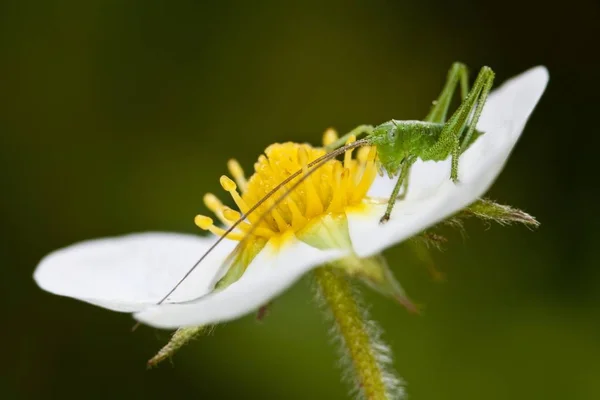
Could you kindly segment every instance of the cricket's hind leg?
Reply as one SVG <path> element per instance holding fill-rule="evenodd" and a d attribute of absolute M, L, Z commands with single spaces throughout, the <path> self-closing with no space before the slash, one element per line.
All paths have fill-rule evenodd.
<path fill-rule="evenodd" d="M 467 131 L 461 140 L 460 153 L 464 151 L 470 142 L 481 114 L 484 106 L 487 100 L 488 95 L 491 90 L 493 84 L 495 73 L 488 67 L 483 67 L 480 72 L 474 84 L 474 90 L 480 83 L 481 87 L 479 92 L 474 95 L 477 97 L 475 109 L 472 118 L 468 125 Z M 468 113 L 471 114 L 472 106 Z"/>
<path fill-rule="evenodd" d="M 444 128 L 440 136 L 440 141 L 446 130 L 452 141 L 452 157 L 451 178 L 455 183 L 458 178 L 458 162 L 461 152 L 469 142 L 475 129 L 493 83 L 494 77 L 494 72 L 488 67 L 484 65 L 481 69 L 473 85 L 473 87 L 463 102 L 452 116 Z M 461 134 L 466 127 L 466 132 L 461 140 Z M 472 119 L 468 119 L 472 114 Z"/>
<path fill-rule="evenodd" d="M 458 162 L 461 152 L 469 142 L 473 134 L 484 105 L 493 83 L 494 77 L 494 72 L 488 67 L 483 67 L 480 71 L 474 83 L 472 88 L 468 93 L 459 107 L 445 124 L 445 125 L 436 144 L 421 156 L 427 159 L 444 159 L 449 153 L 452 156 L 451 179 L 456 182 L 458 178 Z"/>
<path fill-rule="evenodd" d="M 448 72 L 446 82 L 441 92 L 438 97 L 434 102 L 430 111 L 424 119 L 427 122 L 442 123 L 446 122 L 447 114 L 457 87 L 460 85 L 460 89 L 461 101 L 466 98 L 469 90 L 468 71 L 466 65 L 455 61 Z M 415 160 L 404 162 L 401 173 L 388 200 L 386 212 L 380 220 L 380 224 L 389 221 L 395 203 L 398 199 L 398 194 L 401 188 L 404 187 L 404 196 L 408 188 L 408 177 L 410 169 Z"/>
<path fill-rule="evenodd" d="M 448 110 L 451 104 L 457 86 L 460 84 L 460 95 L 461 101 L 465 99 L 469 91 L 468 72 L 466 65 L 455 61 L 448 72 L 446 82 L 439 96 L 433 103 L 433 105 L 430 111 L 425 118 L 424 121 L 428 122 L 441 123 L 446 122 Z"/>

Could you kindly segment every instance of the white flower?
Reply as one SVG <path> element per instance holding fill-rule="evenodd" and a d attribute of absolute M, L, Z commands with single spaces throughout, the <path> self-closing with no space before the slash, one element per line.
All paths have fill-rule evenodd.
<path fill-rule="evenodd" d="M 458 184 L 450 180 L 450 161 L 434 162 L 416 161 L 411 170 L 407 195 L 396 204 L 390 220 L 382 226 L 379 222 L 386 205 L 373 199 L 389 197 L 395 181 L 386 177 L 375 177 L 375 152 L 366 148 L 358 149 L 356 158 L 347 153 L 344 162 L 330 161 L 309 178 L 260 222 L 258 217 L 267 210 L 277 196 L 260 207 L 203 262 L 163 304 L 156 305 L 216 239 L 171 233 L 145 233 L 83 242 L 51 253 L 40 262 L 33 276 L 40 287 L 52 293 L 71 297 L 116 311 L 133 312 L 136 319 L 151 326 L 169 328 L 210 324 L 234 319 L 255 310 L 283 291 L 309 270 L 329 262 L 380 284 L 375 277 L 388 272 L 375 256 L 389 246 L 401 242 L 466 207 L 485 193 L 502 169 L 547 84 L 548 74 L 544 67 L 536 67 L 512 79 L 490 94 L 476 128 L 484 133 L 460 156 Z M 323 150 L 304 145 L 286 143 L 268 147 L 255 166 L 256 172 L 247 182 L 237 162 L 230 161 L 229 168 L 238 185 L 225 176 L 221 178 L 222 187 L 231 194 L 240 211 L 244 212 L 272 188 L 292 173 L 324 154 Z M 224 206 L 211 194 L 205 196 L 205 203 L 225 225 L 230 225 L 241 214 Z M 246 232 L 258 223 L 251 237 L 236 254 L 232 266 L 223 269 L 223 262 Z M 196 224 L 219 235 L 224 232 L 207 217 L 197 216 Z M 402 297 L 401 289 L 393 282 L 390 291 Z M 360 266 L 366 262 L 373 273 L 364 272 Z"/>

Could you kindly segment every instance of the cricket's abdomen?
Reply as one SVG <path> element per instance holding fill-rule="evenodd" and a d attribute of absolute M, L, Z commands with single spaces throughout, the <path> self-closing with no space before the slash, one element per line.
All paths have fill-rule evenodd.
<path fill-rule="evenodd" d="M 440 136 L 445 124 L 418 121 L 394 121 L 397 125 L 397 132 L 394 145 L 394 149 L 397 157 L 402 158 L 408 157 L 412 158 L 416 157 L 426 161 L 433 160 L 437 161 L 445 159 L 449 155 L 449 150 L 444 146 L 440 146 Z"/>
<path fill-rule="evenodd" d="M 377 147 L 379 159 L 381 164 L 391 177 L 395 175 L 398 171 L 405 159 L 409 159 L 422 158 L 427 160 L 432 159 L 427 152 L 438 143 L 440 135 L 444 126 L 443 124 L 419 121 L 405 121 L 393 120 L 377 126 L 371 134 L 371 141 Z M 437 160 L 438 154 L 435 154 Z"/>
<path fill-rule="evenodd" d="M 426 155 L 428 151 L 438 143 L 440 135 L 443 129 L 444 125 L 442 124 L 419 121 L 405 121 L 405 126 L 399 130 L 399 134 L 397 138 L 396 148 L 399 154 L 411 154 L 420 158 L 422 158 Z"/>

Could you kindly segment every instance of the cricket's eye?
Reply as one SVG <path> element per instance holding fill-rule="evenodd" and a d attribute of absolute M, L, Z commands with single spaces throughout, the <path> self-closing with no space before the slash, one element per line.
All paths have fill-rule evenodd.
<path fill-rule="evenodd" d="M 388 138 L 390 142 L 391 142 L 395 141 L 397 134 L 396 129 L 392 129 L 388 131 Z"/>

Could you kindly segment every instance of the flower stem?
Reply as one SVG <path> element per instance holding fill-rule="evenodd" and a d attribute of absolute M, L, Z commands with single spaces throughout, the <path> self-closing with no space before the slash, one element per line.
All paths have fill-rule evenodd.
<path fill-rule="evenodd" d="M 381 343 L 379 331 L 373 321 L 369 321 L 366 311 L 360 304 L 359 296 L 357 292 L 350 284 L 347 277 L 340 271 L 327 267 L 321 267 L 314 272 L 319 294 L 328 308 L 334 321 L 337 333 L 336 338 L 340 340 L 344 354 L 350 362 L 353 371 L 355 388 L 359 393 L 361 398 L 372 400 L 399 399 L 403 397 L 404 392 L 399 380 L 390 370 L 386 364 L 391 363 L 388 347 Z"/>

